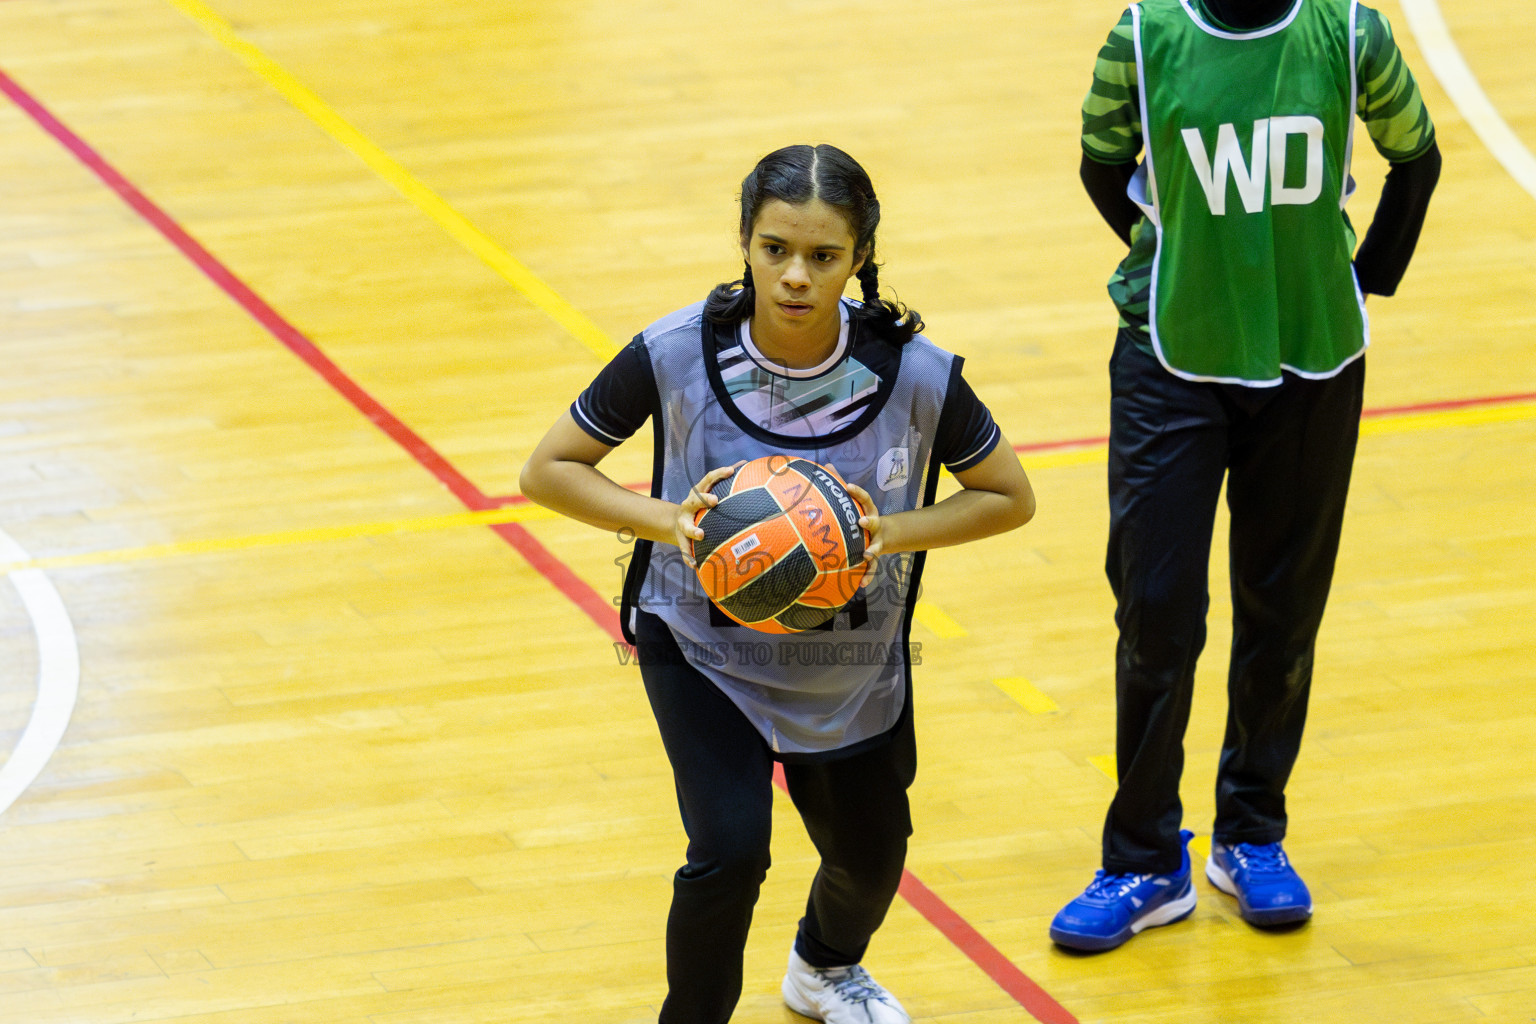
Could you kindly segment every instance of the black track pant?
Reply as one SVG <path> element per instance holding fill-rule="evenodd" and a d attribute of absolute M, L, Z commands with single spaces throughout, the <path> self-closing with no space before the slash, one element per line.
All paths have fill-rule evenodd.
<path fill-rule="evenodd" d="M 712 683 L 685 662 L 666 624 L 641 612 L 635 638 L 644 682 L 673 771 L 688 845 L 686 865 L 676 873 L 666 941 L 669 993 L 659 1016 L 663 1024 L 726 1024 L 741 993 L 743 955 L 755 903 L 769 864 L 774 756 L 747 719 Z M 887 741 L 842 759 L 784 764 L 789 793 L 821 858 L 795 943 L 798 953 L 813 966 L 830 967 L 858 963 L 896 894 L 902 876 L 911 822 L 907 794 L 916 772 L 915 744 L 910 703 Z"/>
<path fill-rule="evenodd" d="M 1263 388 L 1188 382 L 1169 373 L 1121 332 L 1110 364 L 1112 385 L 1109 486 L 1111 521 L 1106 570 L 1117 601 L 1118 641 L 1116 663 L 1118 789 L 1104 824 L 1103 867 L 1110 873 L 1165 873 L 1179 869 L 1182 807 L 1178 793 L 1196 661 L 1205 641 L 1210 544 L 1223 475 L 1227 475 L 1233 630 L 1228 687 L 1228 720 L 1217 780 L 1215 838 L 1223 842 L 1269 843 L 1284 838 L 1287 824 L 1284 790 L 1298 753 L 1307 710 L 1315 643 L 1332 578 L 1361 413 L 1364 367 L 1360 358 L 1334 377 L 1315 381 L 1286 374 L 1281 386 Z"/>

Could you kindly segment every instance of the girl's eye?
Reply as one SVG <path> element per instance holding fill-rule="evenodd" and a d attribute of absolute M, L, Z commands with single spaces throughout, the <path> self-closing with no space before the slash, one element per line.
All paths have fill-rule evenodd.
<path fill-rule="evenodd" d="M 765 244 L 764 249 L 767 254 L 774 256 L 782 255 L 785 251 L 783 247 L 778 244 Z"/>
<path fill-rule="evenodd" d="M 832 263 L 836 258 L 836 254 L 828 252 L 820 252 L 815 255 L 816 260 L 823 263 Z"/>

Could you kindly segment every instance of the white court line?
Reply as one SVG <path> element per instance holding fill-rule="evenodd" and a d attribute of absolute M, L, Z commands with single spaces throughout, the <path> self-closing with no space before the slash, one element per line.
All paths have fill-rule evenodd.
<path fill-rule="evenodd" d="M 1410 28 L 1431 70 L 1464 118 L 1489 150 L 1523 189 L 1536 199 L 1536 158 L 1504 120 L 1483 90 L 1452 38 L 1436 0 L 1400 0 Z"/>
<path fill-rule="evenodd" d="M 25 568 L 8 574 L 30 617 L 38 643 L 37 697 L 28 723 L 11 755 L 0 770 L 0 812 L 4 812 L 35 780 L 59 744 L 68 725 L 77 698 L 81 665 L 73 625 L 58 591 L 42 570 Z M 0 558 L 12 563 L 29 561 L 31 556 L 7 534 L 0 530 Z"/>

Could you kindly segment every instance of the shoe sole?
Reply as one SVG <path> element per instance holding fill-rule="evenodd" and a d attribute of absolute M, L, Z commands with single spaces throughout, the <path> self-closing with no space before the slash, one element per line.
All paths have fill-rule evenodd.
<path fill-rule="evenodd" d="M 1174 899 L 1130 923 L 1126 928 L 1110 936 L 1093 935 L 1068 931 L 1053 926 L 1050 930 L 1050 938 L 1059 945 L 1083 951 L 1096 952 L 1117 948 L 1144 929 L 1175 923 L 1190 916 L 1197 904 L 1197 894 L 1192 883 L 1185 894 Z"/>
<path fill-rule="evenodd" d="M 1282 907 L 1271 910 L 1255 910 L 1246 903 L 1231 876 L 1218 865 L 1214 857 L 1207 860 L 1205 873 L 1209 882 L 1220 891 L 1236 898 L 1241 918 L 1256 927 L 1271 927 L 1304 921 L 1311 918 L 1313 909 L 1310 901 L 1305 907 L 1297 906 Z"/>

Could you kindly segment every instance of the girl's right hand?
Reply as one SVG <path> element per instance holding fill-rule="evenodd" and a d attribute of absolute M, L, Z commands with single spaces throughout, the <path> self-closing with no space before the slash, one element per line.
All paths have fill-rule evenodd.
<path fill-rule="evenodd" d="M 692 553 L 692 542 L 704 539 L 705 533 L 694 521 L 698 511 L 718 505 L 719 499 L 709 492 L 717 483 L 732 476 L 748 460 L 742 460 L 730 466 L 721 467 L 707 473 L 691 490 L 689 495 L 678 507 L 678 512 L 674 524 L 674 531 L 677 545 L 686 563 L 692 568 L 697 569 Z"/>

